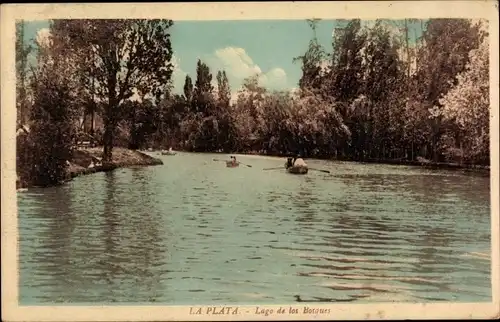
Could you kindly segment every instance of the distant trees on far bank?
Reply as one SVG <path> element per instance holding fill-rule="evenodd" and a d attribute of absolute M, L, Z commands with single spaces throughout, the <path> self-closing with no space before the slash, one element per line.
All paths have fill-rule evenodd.
<path fill-rule="evenodd" d="M 454 162 L 487 165 L 489 161 L 489 72 L 488 37 L 484 22 L 474 23 L 465 19 L 432 19 L 425 23 L 422 37 L 410 45 L 408 24 L 416 21 L 390 22 L 380 20 L 368 27 L 359 20 L 348 20 L 343 27 L 337 29 L 333 38 L 334 51 L 326 54 L 313 36 L 307 51 L 295 60 L 302 65 L 303 74 L 296 93 L 270 91 L 258 83 L 257 76 L 248 78 L 237 94 L 237 99 L 230 103 L 229 84 L 218 79 L 217 86 L 211 87 L 212 73 L 203 62 L 198 61 L 195 81 L 187 75 L 183 95 L 169 96 L 159 105 L 164 112 L 157 114 L 156 122 L 163 124 L 163 144 L 192 151 L 223 151 L 256 152 L 280 155 L 299 152 L 309 157 L 320 157 L 359 161 L 376 160 L 414 160 L 421 158 L 436 162 Z"/>
<path fill-rule="evenodd" d="M 60 180 L 81 126 L 82 117 L 102 120 L 102 126 L 88 133 L 104 146 L 103 161 L 111 162 L 113 145 L 125 145 L 133 149 L 149 147 L 166 148 L 170 146 L 191 151 L 255 152 L 280 155 L 299 152 L 308 157 L 319 157 L 361 161 L 376 160 L 415 160 L 420 157 L 437 162 L 454 162 L 487 165 L 489 161 L 489 48 L 485 22 L 475 22 L 464 19 L 430 19 L 425 23 L 422 36 L 410 44 L 410 20 L 394 22 L 379 20 L 369 26 L 358 20 L 348 20 L 332 36 L 333 52 L 326 52 L 313 36 L 306 52 L 297 58 L 303 72 L 297 92 L 273 92 L 260 85 L 257 76 L 248 78 L 238 92 L 235 100 L 231 101 L 231 90 L 225 70 L 213 71 L 202 61 L 197 62 L 196 75 L 186 77 L 182 94 L 173 94 L 171 82 L 173 52 L 169 30 L 174 22 L 167 20 L 54 20 L 50 28 L 51 37 L 37 47 L 37 65 L 28 78 L 27 55 L 31 49 L 16 41 L 18 84 L 18 104 L 24 118 L 29 108 L 29 150 L 18 147 L 24 156 L 18 155 L 18 172 L 27 173 L 22 164 L 36 163 L 39 168 L 29 176 L 48 183 Z M 27 157 L 30 151 L 37 151 L 38 160 Z M 313 31 L 316 22 L 310 21 Z"/>

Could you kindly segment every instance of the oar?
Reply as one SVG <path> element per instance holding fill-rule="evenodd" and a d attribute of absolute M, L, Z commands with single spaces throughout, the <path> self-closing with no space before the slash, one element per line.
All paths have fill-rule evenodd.
<path fill-rule="evenodd" d="M 330 173 L 330 171 L 326 170 L 317 169 L 313 168 L 309 168 L 307 169 L 312 170 L 326 173 Z"/>
<path fill-rule="evenodd" d="M 274 168 L 265 168 L 262 170 L 273 170 L 280 169 L 284 169 L 284 167 L 276 167 Z"/>
<path fill-rule="evenodd" d="M 245 164 L 241 162 L 237 161 L 238 163 L 244 165 L 248 167 L 252 167 L 251 165 Z M 226 160 L 222 160 L 216 159 L 214 157 L 213 161 L 218 161 L 227 162 Z"/>

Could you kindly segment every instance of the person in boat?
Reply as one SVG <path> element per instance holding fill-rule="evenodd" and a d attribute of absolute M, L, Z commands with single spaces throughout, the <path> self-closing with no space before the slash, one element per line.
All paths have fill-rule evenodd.
<path fill-rule="evenodd" d="M 232 160 L 232 164 L 235 165 L 237 165 L 237 161 L 235 156 L 230 156 L 231 160 Z"/>
<path fill-rule="evenodd" d="M 307 167 L 307 165 L 304 160 L 303 160 L 299 154 L 295 155 L 297 156 L 294 156 L 292 165 L 294 166 L 298 166 L 298 167 L 302 166 L 303 167 Z"/>
<path fill-rule="evenodd" d="M 287 158 L 286 167 L 287 169 L 293 166 L 294 159 L 293 157 L 289 157 Z"/>
<path fill-rule="evenodd" d="M 172 152 L 172 147 L 169 147 L 169 150 L 167 151 Z"/>

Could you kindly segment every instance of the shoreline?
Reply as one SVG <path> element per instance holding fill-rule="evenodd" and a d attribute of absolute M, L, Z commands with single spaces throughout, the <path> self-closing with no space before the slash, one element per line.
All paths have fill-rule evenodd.
<path fill-rule="evenodd" d="M 147 166 L 162 165 L 164 164 L 162 160 L 137 150 L 132 150 L 120 147 L 113 147 L 113 154 L 111 164 L 104 165 L 100 164 L 103 148 L 101 147 L 94 147 L 92 148 L 81 148 L 74 151 L 72 160 L 68 160 L 66 179 L 59 183 L 42 187 L 28 184 L 26 180 L 19 179 L 16 183 L 16 191 L 18 190 L 30 188 L 46 188 L 61 185 L 70 181 L 80 176 L 101 172 L 108 172 L 119 168 L 123 168 L 135 166 Z"/>
<path fill-rule="evenodd" d="M 479 165 L 469 164 L 449 163 L 443 162 L 434 162 L 427 160 L 408 160 L 386 159 L 375 159 L 357 160 L 337 158 L 327 157 L 313 157 L 312 159 L 331 161 L 348 162 L 358 163 L 363 164 L 381 164 L 388 165 L 411 166 L 439 170 L 460 170 L 489 173 L 490 171 L 490 166 Z M 272 155 L 270 153 L 268 156 L 285 157 L 287 156 Z M 247 153 L 250 155 L 256 155 L 256 153 Z"/>
<path fill-rule="evenodd" d="M 435 162 L 421 158 L 421 160 L 388 159 L 375 159 L 357 160 L 329 157 L 321 157 L 317 156 L 315 157 L 304 157 L 304 159 L 312 159 L 328 161 L 350 162 L 362 164 L 381 164 L 388 165 L 411 166 L 427 169 L 440 170 L 451 170 L 490 174 L 490 165 L 468 164 L 464 164 L 448 162 Z M 283 154 L 263 153 L 255 151 L 235 152 L 230 153 L 213 151 L 214 152 L 198 152 L 186 151 L 179 149 L 180 152 L 201 153 L 206 153 L 223 154 L 232 155 L 230 154 L 245 156 L 258 156 L 280 158 L 285 158 L 289 155 Z"/>
<path fill-rule="evenodd" d="M 150 153 L 156 153 L 161 150 L 132 150 L 121 147 L 114 147 L 113 152 L 113 159 L 111 164 L 103 165 L 99 164 L 102 154 L 103 148 L 101 147 L 75 149 L 72 160 L 68 160 L 69 164 L 67 170 L 67 178 L 60 183 L 43 187 L 52 187 L 66 183 L 80 176 L 101 172 L 108 172 L 120 168 L 124 168 L 134 166 L 152 166 L 165 164 L 161 159 L 151 156 Z M 419 160 L 372 159 L 362 161 L 345 159 L 340 159 L 325 157 L 313 157 L 312 159 L 329 161 L 350 162 L 362 164 L 380 164 L 402 166 L 411 166 L 434 170 L 441 170 L 460 171 L 477 173 L 486 175 L 490 173 L 490 166 L 467 164 L 436 162 L 423 159 Z M 188 151 L 181 149 L 175 149 L 176 152 L 221 154 L 246 156 L 257 156 L 279 158 L 287 158 L 286 154 L 261 153 L 256 151 L 236 152 L 231 153 L 214 151 L 200 152 Z M 21 179 L 16 182 L 16 190 L 38 187 L 34 185 L 29 184 Z"/>

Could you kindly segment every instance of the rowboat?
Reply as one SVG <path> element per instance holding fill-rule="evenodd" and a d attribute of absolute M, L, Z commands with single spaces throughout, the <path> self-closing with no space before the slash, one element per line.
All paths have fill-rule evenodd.
<path fill-rule="evenodd" d="M 292 158 L 288 158 L 288 162 L 285 162 L 285 167 L 287 172 L 293 174 L 299 174 L 303 175 L 308 173 L 308 167 L 307 165 L 302 158 L 299 157 L 292 160 Z"/>
<path fill-rule="evenodd" d="M 295 159 L 296 160 L 292 162 L 292 158 L 289 158 L 286 163 L 285 161 L 284 167 L 288 173 L 293 174 L 304 175 L 308 173 L 309 169 L 308 165 L 305 163 L 303 159 L 299 158 Z M 330 171 L 328 170 L 319 169 L 315 168 L 310 168 L 311 170 L 330 174 Z M 276 170 L 283 169 L 280 167 L 275 167 L 271 168 L 265 168 L 262 170 Z M 293 165 L 291 165 L 292 163 L 293 162 Z"/>
<path fill-rule="evenodd" d="M 176 155 L 176 152 L 171 149 L 167 150 L 162 150 L 161 153 L 163 155 L 167 155 L 171 156 Z"/>
<path fill-rule="evenodd" d="M 239 162 L 227 161 L 226 162 L 226 167 L 228 167 L 232 168 L 237 167 L 239 166 Z"/>
<path fill-rule="evenodd" d="M 286 168 L 287 173 L 296 174 L 303 175 L 308 173 L 308 167 L 306 166 L 299 165 L 297 166 L 293 166 Z M 286 165 L 284 166 L 286 167 Z"/>

